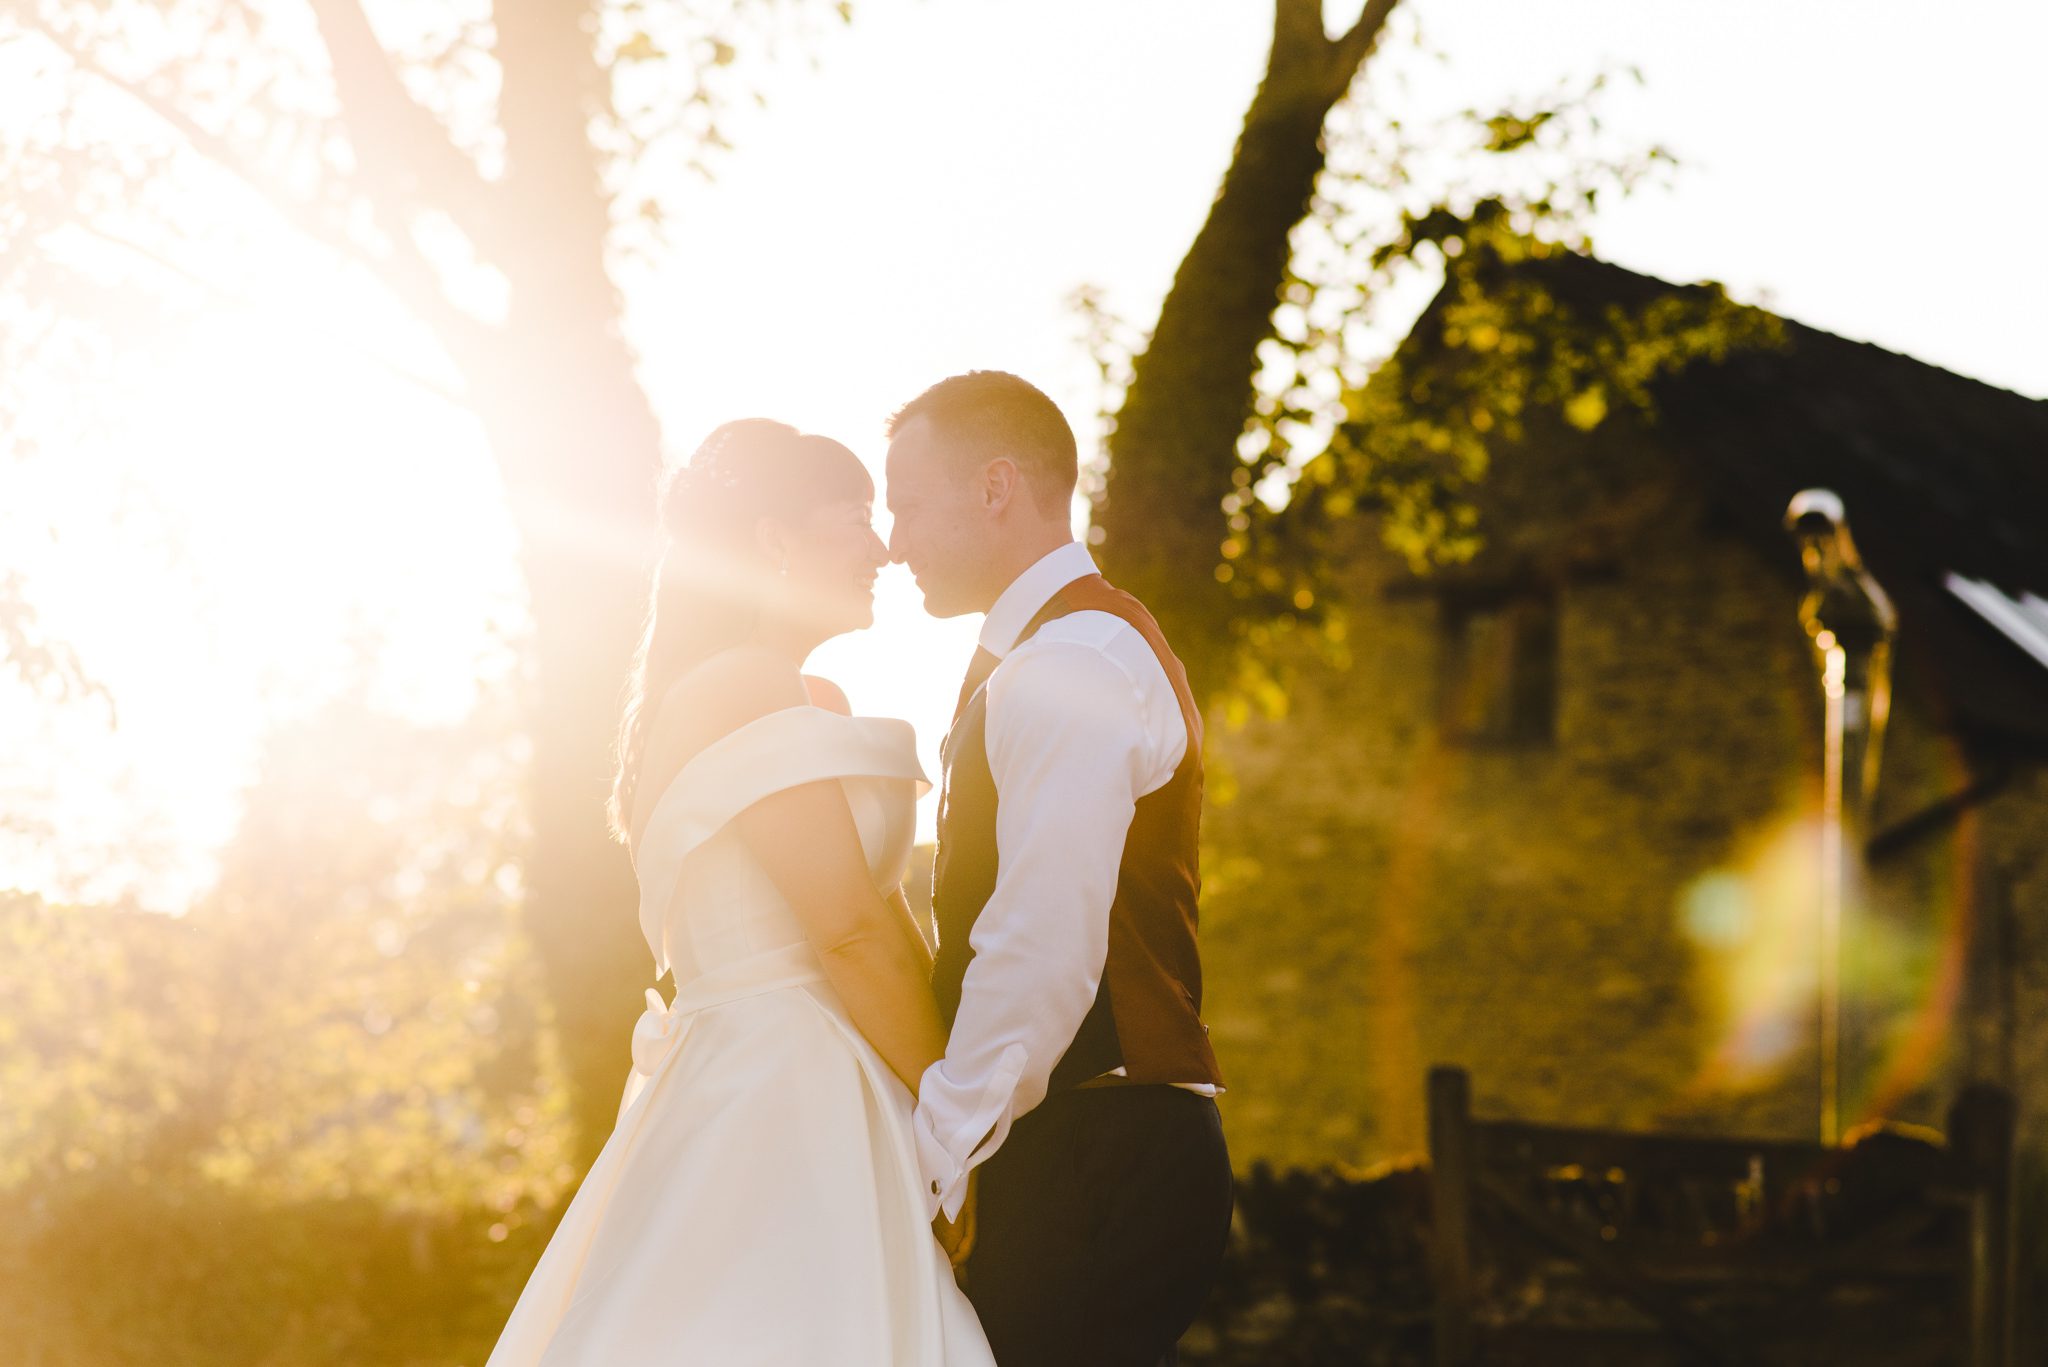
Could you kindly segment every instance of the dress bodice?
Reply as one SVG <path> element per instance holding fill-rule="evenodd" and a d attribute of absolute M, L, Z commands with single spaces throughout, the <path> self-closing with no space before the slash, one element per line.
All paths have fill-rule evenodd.
<path fill-rule="evenodd" d="M 879 891 L 900 884 L 913 846 L 915 798 L 929 787 L 917 758 L 910 724 L 880 717 L 849 717 L 809 705 L 770 712 L 714 741 L 683 766 L 655 804 L 636 853 L 641 927 L 656 961 L 656 976 L 672 969 L 678 988 L 703 973 L 804 940 L 803 926 L 731 823 L 734 817 L 772 792 L 828 778 L 837 779 L 846 795 L 874 884 Z"/>

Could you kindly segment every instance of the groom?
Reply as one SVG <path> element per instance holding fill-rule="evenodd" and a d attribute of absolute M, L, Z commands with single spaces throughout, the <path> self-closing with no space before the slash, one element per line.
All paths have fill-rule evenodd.
<path fill-rule="evenodd" d="M 1199 1013 L 1201 975 L 1196 943 L 1197 839 L 1202 790 L 1201 723 L 1183 671 L 1145 607 L 1104 581 L 1069 527 L 1078 465 L 1073 431 L 1045 394 L 1011 374 L 983 371 L 947 378 L 908 403 L 890 420 L 887 478 L 892 558 L 908 564 L 934 616 L 987 613 L 946 745 L 933 898 L 940 939 L 934 983 L 950 1032 L 946 1055 L 923 1075 L 914 1123 L 927 1197 L 1001 1367 L 1149 1367 L 1170 1363 L 1219 1266 L 1231 1215 L 1231 1173 L 1214 1099 L 1221 1081 Z"/>

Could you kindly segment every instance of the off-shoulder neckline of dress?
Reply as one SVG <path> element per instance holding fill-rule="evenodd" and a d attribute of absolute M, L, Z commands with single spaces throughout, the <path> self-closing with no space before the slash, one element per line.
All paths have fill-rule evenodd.
<path fill-rule="evenodd" d="M 914 736 L 912 724 L 904 719 L 868 714 L 846 714 L 811 702 L 771 710 L 738 725 L 701 747 L 677 769 L 655 799 L 645 823 L 634 836 L 628 851 L 636 865 L 645 842 L 658 823 L 667 799 L 701 762 L 735 747 L 736 742 L 764 724 L 798 713 L 815 713 L 842 723 L 855 725 L 880 723 L 903 728 Z"/>
<path fill-rule="evenodd" d="M 754 728 L 790 714 L 810 712 L 817 713 L 848 723 L 890 723 L 908 727 L 910 723 L 903 719 L 867 714 L 847 714 L 813 703 L 804 703 L 771 710 L 738 725 L 704 745 L 677 769 L 676 776 L 680 777 L 705 756 L 725 747 Z"/>

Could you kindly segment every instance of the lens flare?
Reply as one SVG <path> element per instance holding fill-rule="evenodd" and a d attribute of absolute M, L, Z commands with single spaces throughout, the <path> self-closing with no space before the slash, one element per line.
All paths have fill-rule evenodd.
<path fill-rule="evenodd" d="M 1971 940 L 1980 821 L 1974 809 L 1964 809 L 1953 831 L 1931 851 L 1907 851 L 1849 881 L 1843 901 L 1843 1002 L 1846 1022 L 1843 1059 L 1843 1131 L 1896 1120 L 1942 1065 L 1961 1007 Z M 1818 1039 L 1819 909 L 1823 857 L 1823 816 L 1817 807 L 1785 814 L 1723 863 L 1696 876 L 1678 895 L 1674 915 L 1696 949 L 1714 1020 L 1711 1046 L 1682 1094 L 1692 1102 L 1786 1085 L 1790 1068 L 1811 1066 Z M 1969 777 L 1961 755 L 1951 742 L 1941 758 L 1945 781 L 1959 788 Z"/>

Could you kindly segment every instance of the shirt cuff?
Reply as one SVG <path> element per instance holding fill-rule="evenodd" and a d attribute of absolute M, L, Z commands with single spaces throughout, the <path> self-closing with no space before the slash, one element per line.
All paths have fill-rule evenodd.
<path fill-rule="evenodd" d="M 1029 1055 L 1023 1043 L 1006 1045 L 970 1110 L 956 1121 L 942 1120 L 936 1106 L 920 1101 L 912 1119 L 927 1219 L 943 1212 L 949 1222 L 957 1219 L 966 1196 L 968 1172 L 1000 1148 L 1010 1128 L 1017 1085 Z M 946 1095 L 943 1058 L 929 1068 L 920 1083 L 920 1095 L 929 1098 Z"/>

